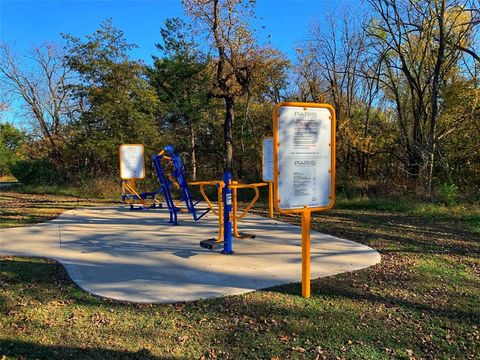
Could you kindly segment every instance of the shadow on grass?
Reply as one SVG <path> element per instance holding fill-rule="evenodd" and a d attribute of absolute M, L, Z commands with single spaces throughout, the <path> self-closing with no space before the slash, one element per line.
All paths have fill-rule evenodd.
<path fill-rule="evenodd" d="M 30 298 L 43 303 L 47 303 L 53 301 L 59 301 L 72 302 L 81 305 L 92 305 L 96 306 L 109 303 L 109 300 L 103 300 L 83 290 L 74 283 L 70 278 L 64 267 L 60 263 L 53 260 L 42 258 L 31 258 L 5 257 L 0 259 L 0 279 L 3 283 L 4 289 L 9 290 L 16 294 L 19 290 L 22 296 L 27 294 Z M 7 300 L 4 294 L 0 290 L 0 310 L 9 311 L 5 308 Z M 18 306 L 14 303 L 13 307 Z"/>
<path fill-rule="evenodd" d="M 24 341 L 16 340 L 0 339 L 0 356 L 6 355 L 8 357 L 35 359 L 41 358 L 42 359 L 133 359 L 168 359 L 174 357 L 157 357 L 152 355 L 148 350 L 144 349 L 137 352 L 133 352 L 100 348 L 87 348 L 63 346 L 59 346 L 43 345 Z"/>
<path fill-rule="evenodd" d="M 18 215 L 10 214 L 1 214 L 5 216 L 0 219 L 0 226 L 5 228 L 14 227 L 21 227 L 27 225 L 34 225 L 39 223 L 43 223 L 56 218 L 58 216 L 26 216 L 19 220 Z"/>
<path fill-rule="evenodd" d="M 455 221 L 440 221 L 436 219 L 410 216 L 403 214 L 389 214 L 366 211 L 359 213 L 333 209 L 330 213 L 317 215 L 313 217 L 312 226 L 316 230 L 369 245 L 373 243 L 375 247 L 379 252 L 393 251 L 390 245 L 398 246 L 397 252 L 405 252 L 455 254 L 462 255 L 480 253 L 480 238 L 470 230 L 465 222 Z M 374 243 L 377 239 L 385 244 Z M 296 219 L 289 219 L 290 222 L 295 222 Z"/>
<path fill-rule="evenodd" d="M 145 305 L 134 304 L 101 298 L 84 291 L 72 282 L 63 266 L 59 263 L 52 260 L 37 259 L 30 261 L 27 257 L 20 260 L 6 258 L 0 261 L 0 271 L 7 275 L 5 279 L 7 283 L 29 289 L 29 295 L 33 298 L 43 302 L 61 300 L 81 305 L 96 306 L 109 304 L 115 307 L 125 307 L 134 306 L 140 308 Z M 312 280 L 312 297 L 317 298 L 327 297 L 348 300 L 366 301 L 374 305 L 382 304 L 388 306 L 406 308 L 411 310 L 427 312 L 434 316 L 445 317 L 458 320 L 464 320 L 480 322 L 480 312 L 471 311 L 467 309 L 454 308 L 448 304 L 439 305 L 434 303 L 423 301 L 419 298 L 403 298 L 393 295 L 383 295 L 373 294 L 365 289 L 352 286 L 348 277 L 353 274 L 363 283 L 372 283 L 367 280 L 370 269 L 364 269 L 349 274 L 345 274 Z M 264 289 L 260 292 L 272 292 L 287 295 L 298 296 L 301 292 L 301 287 L 299 283 L 294 283 Z M 404 286 L 397 283 L 389 285 L 388 281 L 382 284 L 384 290 L 393 290 L 397 288 L 408 290 L 408 286 Z M 221 299 L 201 300 L 214 306 Z M 291 316 L 300 316 L 298 309 L 292 308 Z M 464 286 L 476 288 L 478 283 L 472 281 Z M 400 279 L 400 281 L 411 281 L 414 285 L 413 279 Z M 362 280 L 362 275 L 367 278 Z M 159 307 L 164 306 L 158 303 Z"/>
<path fill-rule="evenodd" d="M 338 281 L 326 282 L 330 279 L 320 279 L 312 281 L 311 292 L 312 298 L 320 298 L 327 297 L 340 300 L 366 301 L 374 305 L 384 305 L 387 307 L 397 307 L 418 312 L 425 312 L 435 317 L 444 318 L 448 318 L 453 320 L 475 324 L 480 323 L 480 312 L 473 310 L 455 308 L 452 304 L 446 304 L 442 306 L 431 303 L 424 302 L 420 299 L 406 299 L 391 295 L 376 295 L 363 290 L 350 287 L 342 281 Z M 264 291 L 272 291 L 295 296 L 301 293 L 301 284 L 290 284 L 263 290 Z M 298 309 L 293 309 L 292 314 L 294 313 L 299 317 Z"/>
<path fill-rule="evenodd" d="M 260 346 L 258 357 L 266 357 L 273 351 L 285 347 L 286 355 L 292 345 L 285 345 L 278 338 L 279 334 L 297 334 L 301 337 L 316 338 L 321 327 L 324 341 L 341 346 L 342 342 L 354 337 L 375 348 L 380 340 L 382 344 L 390 342 L 399 348 L 410 348 L 412 342 L 420 350 L 423 346 L 419 338 L 414 340 L 404 335 L 392 341 L 388 331 L 380 330 L 391 325 L 385 317 L 390 314 L 401 318 L 401 331 L 407 332 L 416 325 L 414 318 L 421 318 L 425 312 L 428 316 L 425 321 L 432 324 L 451 319 L 466 329 L 480 322 L 480 313 L 474 309 L 451 306 L 420 298 L 403 298 L 392 293 L 380 294 L 373 293 L 358 285 L 367 284 L 374 287 L 380 285 L 372 278 L 377 274 L 371 269 L 360 270 L 353 273 L 312 280 L 312 301 L 303 300 L 300 296 L 301 288 L 299 283 L 275 287 L 242 296 L 235 296 L 177 304 L 141 305 L 102 299 L 83 291 L 70 281 L 62 265 L 50 260 L 24 258 L 7 258 L 0 261 L 0 274 L 14 293 L 19 288 L 24 289 L 22 295 L 41 302 L 62 301 L 74 307 L 85 306 L 91 314 L 109 309 L 124 310 L 140 316 L 160 316 L 161 318 L 182 319 L 177 325 L 181 328 L 196 328 L 205 317 L 215 325 L 217 338 L 229 339 L 231 334 L 241 334 L 241 337 L 219 346 L 228 352 L 234 348 L 244 354 L 238 358 L 253 358 L 251 347 Z M 146 351 L 130 352 L 93 347 L 85 348 L 59 345 L 49 346 L 14 339 L 2 338 L 0 342 L 0 354 L 14 357 L 68 359 L 107 359 L 111 358 L 140 359 L 156 358 Z M 398 288 L 407 291 L 416 282 L 407 274 L 384 282 L 381 286 L 389 291 Z M 3 295 L 0 295 L 0 305 L 6 310 L 24 311 L 9 299 L 10 305 L 2 304 Z M 152 341 L 150 329 L 135 329 L 147 342 Z M 263 350 L 265 340 L 260 340 L 268 332 L 268 341 L 276 341 Z M 256 336 L 251 327 L 260 327 L 262 336 Z M 435 348 L 437 352 L 446 350 L 437 342 Z M 123 331 L 130 331 L 127 326 L 124 330 L 114 330 L 119 337 Z M 277 319 L 278 325 L 272 325 L 269 319 Z M 441 333 L 441 328 L 435 324 L 435 331 Z M 249 319 L 255 320 L 253 325 L 248 324 Z M 200 343 L 211 340 L 201 338 Z M 363 330 L 354 330 L 358 325 Z M 29 327 L 39 329 L 30 323 Z M 281 319 L 289 319 L 283 324 Z M 450 349 L 453 355 L 456 349 Z M 474 287 L 474 283 L 467 286 Z M 177 311 L 181 312 L 180 318 Z"/>

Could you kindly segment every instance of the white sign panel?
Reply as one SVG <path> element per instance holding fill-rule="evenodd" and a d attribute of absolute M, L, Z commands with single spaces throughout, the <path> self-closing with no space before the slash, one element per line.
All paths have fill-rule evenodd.
<path fill-rule="evenodd" d="M 142 179 L 145 177 L 144 154 L 144 146 L 140 144 L 124 144 L 120 146 L 120 177 L 125 180 L 128 179 Z"/>
<path fill-rule="evenodd" d="M 279 145 L 277 162 L 278 166 L 278 205 L 280 209 L 285 210 L 308 208 L 321 208 L 328 207 L 332 202 L 332 143 L 332 126 L 331 113 L 328 108 L 318 108 L 312 107 L 306 108 L 295 106 L 283 106 L 278 109 L 277 128 Z"/>
<path fill-rule="evenodd" d="M 262 177 L 263 181 L 274 181 L 274 173 L 273 150 L 273 138 L 263 138 L 263 150 L 262 173 Z"/>

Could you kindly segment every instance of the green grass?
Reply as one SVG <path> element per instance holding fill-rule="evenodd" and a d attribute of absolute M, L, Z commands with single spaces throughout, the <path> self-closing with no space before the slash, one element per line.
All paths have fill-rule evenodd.
<path fill-rule="evenodd" d="M 336 208 L 313 217 L 313 227 L 317 230 L 361 242 L 378 249 L 382 255 L 382 262 L 367 269 L 312 281 L 312 299 L 306 300 L 299 296 L 300 284 L 292 284 L 243 295 L 211 300 L 165 305 L 135 305 L 100 299 L 81 290 L 70 281 L 62 266 L 50 260 L 12 257 L 0 260 L 0 354 L 10 358 L 89 358 L 97 359 L 120 358 L 176 358 L 195 359 L 206 358 L 312 359 L 463 358 L 478 358 L 480 350 L 480 238 L 473 228 L 479 212 L 478 205 L 473 204 L 449 206 L 438 204 L 360 200 L 339 200 Z M 79 199 L 54 196 L 9 193 L 18 199 L 8 209 L 12 212 L 14 205 L 27 211 L 41 200 L 59 212 Z M 287 221 L 298 223 L 299 217 L 281 217 Z M 257 211 L 264 214 L 265 208 Z"/>
<path fill-rule="evenodd" d="M 428 287 L 430 284 L 434 283 L 439 279 L 446 282 L 443 284 L 452 288 L 453 289 L 460 289 L 466 284 L 476 281 L 476 275 L 468 265 L 446 256 L 436 255 L 435 256 L 425 257 L 422 262 L 418 266 L 418 271 L 424 280 L 424 284 L 423 285 Z"/>
<path fill-rule="evenodd" d="M 427 202 L 410 199 L 385 199 L 381 198 L 377 199 L 366 198 L 340 199 L 337 200 L 335 207 L 338 209 L 363 210 L 403 213 L 417 217 L 428 218 L 429 220 L 454 221 L 460 221 L 466 224 L 474 231 L 480 234 L 480 204 L 476 203 L 469 203 L 447 204 L 439 202 Z"/>

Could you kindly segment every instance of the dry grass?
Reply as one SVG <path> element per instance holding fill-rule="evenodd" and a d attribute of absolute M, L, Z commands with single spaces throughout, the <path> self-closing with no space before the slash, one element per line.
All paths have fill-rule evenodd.
<path fill-rule="evenodd" d="M 0 176 L 0 183 L 4 182 L 8 182 L 8 183 L 12 182 L 16 182 L 17 181 L 15 177 L 11 176 Z"/>
<path fill-rule="evenodd" d="M 61 195 L 37 194 L 30 194 L 17 191 L 13 189 L 7 189 L 5 190 L 0 190 L 0 228 L 16 226 L 24 226 L 37 223 L 49 221 L 57 217 L 64 211 L 80 207 L 91 206 L 105 206 L 113 203 L 109 200 L 94 199 Z"/>

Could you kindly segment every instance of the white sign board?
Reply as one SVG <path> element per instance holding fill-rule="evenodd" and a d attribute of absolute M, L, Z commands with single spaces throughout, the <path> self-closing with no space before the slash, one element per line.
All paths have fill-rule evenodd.
<path fill-rule="evenodd" d="M 273 150 L 273 138 L 269 137 L 263 139 L 262 156 L 263 157 L 262 164 L 262 180 L 267 182 L 270 181 L 274 181 L 274 173 Z"/>
<path fill-rule="evenodd" d="M 140 144 L 124 144 L 120 146 L 119 154 L 120 158 L 120 177 L 125 180 L 132 179 L 142 179 L 145 177 L 144 154 L 144 146 Z"/>
<path fill-rule="evenodd" d="M 278 145 L 276 162 L 278 171 L 277 196 L 279 209 L 284 210 L 304 209 L 305 207 L 315 210 L 327 208 L 333 205 L 334 192 L 334 163 L 332 145 L 334 141 L 332 125 L 332 113 L 329 108 L 319 107 L 279 106 L 277 115 L 276 130 Z"/>

